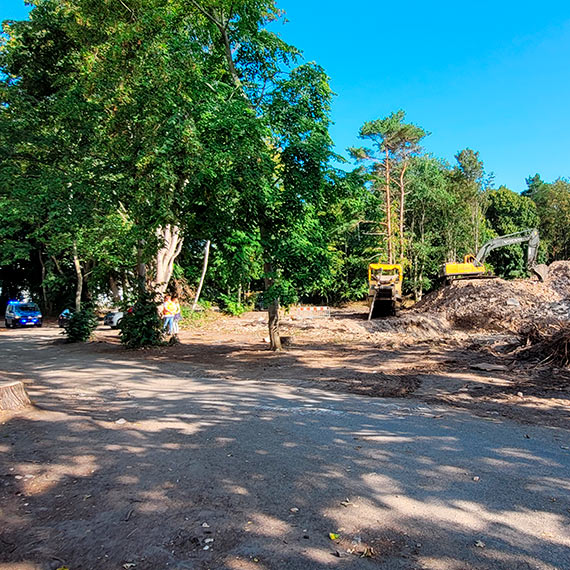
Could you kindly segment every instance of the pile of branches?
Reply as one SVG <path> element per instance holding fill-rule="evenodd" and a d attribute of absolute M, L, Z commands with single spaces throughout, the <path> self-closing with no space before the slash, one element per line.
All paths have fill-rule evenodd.
<path fill-rule="evenodd" d="M 514 351 L 519 357 L 530 358 L 538 360 L 540 364 L 547 364 L 562 368 L 570 368 L 570 325 L 561 323 L 544 326 L 535 323 L 520 331 L 521 341 L 521 345 Z"/>

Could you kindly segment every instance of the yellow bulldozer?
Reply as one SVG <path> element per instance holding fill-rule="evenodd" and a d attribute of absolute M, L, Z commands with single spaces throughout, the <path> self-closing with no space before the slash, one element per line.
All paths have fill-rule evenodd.
<path fill-rule="evenodd" d="M 398 264 L 371 263 L 368 268 L 368 276 L 369 290 L 368 297 L 369 311 L 368 320 L 375 318 L 396 315 L 400 309 L 402 298 L 402 287 L 403 273 L 402 266 Z"/>

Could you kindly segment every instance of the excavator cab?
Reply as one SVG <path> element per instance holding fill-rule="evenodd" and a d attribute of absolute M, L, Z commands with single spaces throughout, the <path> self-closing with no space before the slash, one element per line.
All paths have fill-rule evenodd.
<path fill-rule="evenodd" d="M 464 257 L 464 261 L 462 263 L 452 262 L 445 263 L 443 270 L 443 276 L 448 280 L 463 277 L 479 277 L 487 274 L 487 270 L 483 264 L 477 265 L 476 258 L 473 254 L 469 254 Z"/>
<path fill-rule="evenodd" d="M 369 291 L 368 295 L 369 311 L 368 320 L 375 318 L 396 315 L 400 308 L 402 297 L 402 287 L 403 273 L 402 266 L 398 264 L 371 263 L 368 268 L 368 273 Z"/>

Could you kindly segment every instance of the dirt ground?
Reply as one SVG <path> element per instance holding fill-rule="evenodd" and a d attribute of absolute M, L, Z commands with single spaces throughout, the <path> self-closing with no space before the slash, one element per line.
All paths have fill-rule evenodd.
<path fill-rule="evenodd" d="M 565 465 L 570 414 L 570 373 L 536 360 L 522 360 L 511 352 L 518 339 L 508 330 L 459 329 L 447 302 L 440 303 L 441 310 L 407 310 L 398 317 L 367 322 L 364 303 L 333 311 L 330 318 L 303 319 L 293 311 L 282 319 L 285 350 L 275 354 L 268 348 L 266 313 L 252 312 L 235 318 L 212 313 L 183 329 L 177 345 L 127 352 L 120 345 L 117 331 L 99 327 L 94 341 L 84 345 L 67 345 L 52 324 L 36 331 L 0 330 L 0 349 L 15 366 L 6 366 L 7 378 L 24 380 L 37 407 L 17 413 L 1 413 L 0 477 L 0 570 L 176 569 L 293 570 L 338 566 L 351 570 L 370 567 L 407 570 L 558 569 L 566 568 L 568 494 Z M 341 536 L 333 544 L 329 532 Z"/>
<path fill-rule="evenodd" d="M 293 310 L 282 318 L 281 331 L 286 343 L 282 353 L 273 353 L 268 349 L 266 315 L 261 312 L 250 312 L 235 318 L 216 314 L 181 331 L 178 345 L 142 351 L 146 360 L 182 365 L 189 374 L 220 376 L 237 380 L 296 380 L 331 391 L 355 393 L 372 397 L 413 397 L 434 403 L 439 402 L 468 409 L 478 414 L 497 415 L 523 422 L 564 427 L 570 427 L 570 371 L 515 358 L 507 353 L 518 340 L 506 331 L 467 331 L 452 327 L 441 317 L 404 311 L 399 317 L 366 321 L 367 312 L 365 304 L 354 304 L 346 308 L 333 310 L 330 318 L 302 318 Z M 120 349 L 116 331 L 100 329 L 90 350 L 107 352 Z"/>

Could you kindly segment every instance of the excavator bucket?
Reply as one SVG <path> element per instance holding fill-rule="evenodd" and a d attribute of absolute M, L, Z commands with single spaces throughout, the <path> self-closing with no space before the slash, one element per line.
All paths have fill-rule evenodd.
<path fill-rule="evenodd" d="M 533 272 L 537 275 L 538 279 L 542 282 L 546 281 L 546 280 L 548 276 L 548 267 L 544 264 L 538 264 L 540 265 L 536 265 L 531 268 Z"/>

